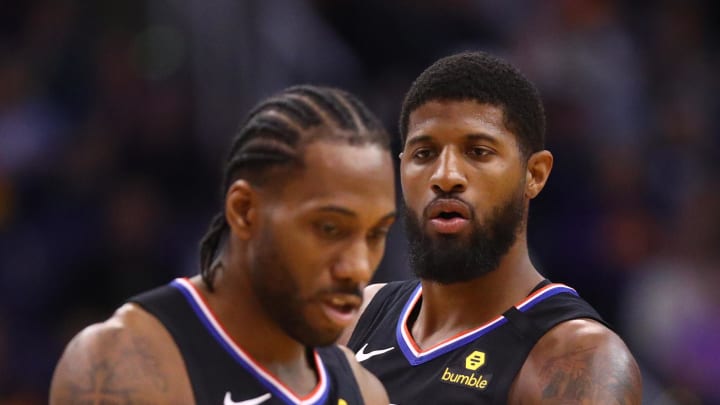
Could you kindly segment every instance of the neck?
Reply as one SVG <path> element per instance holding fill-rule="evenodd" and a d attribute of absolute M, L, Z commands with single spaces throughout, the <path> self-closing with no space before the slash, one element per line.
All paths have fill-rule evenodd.
<path fill-rule="evenodd" d="M 480 326 L 493 320 L 512 306 L 524 299 L 543 278 L 534 267 L 530 261 L 524 239 L 519 238 L 503 258 L 498 268 L 470 281 L 446 285 L 422 279 L 422 303 L 417 319 L 410 329 L 416 343 L 422 348 L 430 347 L 460 333 Z"/>

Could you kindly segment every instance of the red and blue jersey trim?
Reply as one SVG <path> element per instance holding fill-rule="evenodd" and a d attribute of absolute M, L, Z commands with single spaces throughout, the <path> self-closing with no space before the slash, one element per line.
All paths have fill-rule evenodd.
<path fill-rule="evenodd" d="M 400 348 L 406 358 L 412 366 L 422 364 L 463 346 L 492 331 L 508 322 L 504 316 L 500 315 L 479 327 L 464 331 L 433 346 L 424 350 L 420 349 L 414 340 L 407 327 L 409 317 L 422 295 L 422 285 L 419 283 L 409 298 L 400 315 L 396 329 L 396 337 Z M 514 306 L 517 310 L 524 312 L 546 299 L 558 294 L 566 293 L 578 295 L 575 289 L 562 284 L 549 284 L 530 295 Z"/>
<path fill-rule="evenodd" d="M 318 380 L 316 387 L 308 394 L 302 397 L 297 395 L 271 373 L 258 363 L 233 340 L 211 310 L 202 296 L 187 278 L 178 278 L 171 282 L 172 286 L 178 289 L 186 298 L 200 320 L 210 333 L 227 352 L 233 358 L 271 392 L 275 396 L 282 399 L 286 403 L 300 405 L 317 405 L 325 403 L 330 391 L 329 380 L 326 368 L 317 352 L 313 351 Z"/>

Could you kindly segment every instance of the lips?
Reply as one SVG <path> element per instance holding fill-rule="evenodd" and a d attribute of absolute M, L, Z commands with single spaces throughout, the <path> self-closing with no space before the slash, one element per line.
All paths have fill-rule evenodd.
<path fill-rule="evenodd" d="M 427 217 L 431 219 L 450 216 L 455 217 L 459 217 L 465 219 L 469 219 L 471 215 L 471 211 L 467 204 L 460 200 L 456 199 L 437 199 L 432 201 L 426 209 Z"/>
<path fill-rule="evenodd" d="M 426 209 L 426 216 L 429 220 L 429 224 L 432 229 L 439 233 L 446 234 L 455 234 L 463 231 L 469 224 L 469 220 L 471 217 L 471 209 L 466 203 L 458 199 L 435 199 Z"/>
<path fill-rule="evenodd" d="M 362 299 L 356 295 L 344 294 L 327 294 L 321 301 L 326 316 L 334 323 L 343 328 L 349 326 L 354 319 L 362 303 Z"/>

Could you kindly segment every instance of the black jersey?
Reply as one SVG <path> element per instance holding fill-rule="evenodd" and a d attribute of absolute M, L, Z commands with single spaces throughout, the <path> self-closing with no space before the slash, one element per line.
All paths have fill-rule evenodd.
<path fill-rule="evenodd" d="M 392 404 L 506 404 L 510 387 L 530 351 L 541 336 L 558 323 L 571 319 L 588 318 L 604 323 L 595 310 L 570 287 L 544 281 L 524 300 L 489 322 L 476 328 L 466 331 L 424 350 L 417 346 L 407 327 L 417 318 L 422 296 L 422 285 L 415 280 L 389 283 L 378 291 L 361 316 L 348 344 L 364 367 L 375 374 L 385 386 Z"/>
<path fill-rule="evenodd" d="M 191 384 L 196 404 L 206 405 L 261 404 L 355 405 L 363 403 L 359 387 L 345 355 L 338 347 L 332 346 L 324 348 L 308 349 L 308 358 L 314 361 L 319 382 L 311 393 L 303 397 L 297 395 L 254 360 L 228 335 L 198 292 L 187 279 L 179 278 L 169 284 L 136 296 L 128 300 L 140 305 L 159 320 L 171 334 L 183 358 Z"/>

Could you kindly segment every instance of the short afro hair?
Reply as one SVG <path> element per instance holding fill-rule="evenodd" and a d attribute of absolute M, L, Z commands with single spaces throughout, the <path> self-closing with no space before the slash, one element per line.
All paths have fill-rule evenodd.
<path fill-rule="evenodd" d="M 505 61 L 484 52 L 464 52 L 440 59 L 425 70 L 414 82 L 405 96 L 400 117 L 399 127 L 402 146 L 406 141 L 410 113 L 429 101 L 460 101 L 473 100 L 483 104 L 489 104 L 503 109 L 505 126 L 516 135 L 520 149 L 526 156 L 545 148 L 545 130 L 546 124 L 544 110 L 539 93 L 533 84 L 514 67 Z"/>

